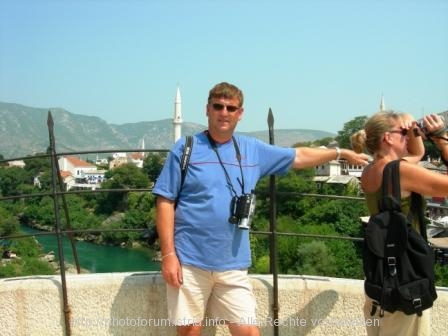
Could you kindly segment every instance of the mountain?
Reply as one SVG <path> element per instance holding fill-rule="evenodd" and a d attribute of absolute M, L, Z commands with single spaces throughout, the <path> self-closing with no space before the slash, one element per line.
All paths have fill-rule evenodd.
<path fill-rule="evenodd" d="M 49 145 L 49 134 L 47 123 L 49 111 L 54 122 L 54 131 L 56 152 L 70 152 L 96 150 L 111 150 L 115 151 L 141 148 L 141 141 L 144 139 L 146 149 L 167 149 L 171 147 L 173 136 L 172 119 L 167 119 L 148 122 L 127 123 L 120 125 L 110 124 L 98 117 L 75 114 L 61 108 L 37 108 L 11 103 L 0 102 L 0 153 L 6 159 L 18 158 L 38 153 L 45 153 Z M 335 134 L 323 131 L 298 129 L 274 130 L 275 143 L 282 146 L 291 146 L 296 143 L 315 140 L 328 137 L 334 137 Z M 194 123 L 184 122 L 182 128 L 182 135 L 191 135 L 207 128 L 206 126 Z M 243 132 L 267 142 L 269 138 L 268 130 L 263 131 L 249 132 Z"/>

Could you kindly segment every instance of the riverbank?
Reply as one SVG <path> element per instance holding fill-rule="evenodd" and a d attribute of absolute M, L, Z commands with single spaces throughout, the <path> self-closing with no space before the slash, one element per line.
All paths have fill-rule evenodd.
<path fill-rule="evenodd" d="M 54 269 L 55 273 L 59 274 L 61 269 L 59 261 L 57 260 L 54 252 L 52 251 L 51 251 L 47 253 L 40 256 L 39 259 L 45 262 L 46 262 Z M 64 262 L 64 265 L 65 273 L 74 274 L 78 274 L 78 270 L 75 264 L 67 263 L 69 262 Z M 84 274 L 91 273 L 89 270 L 80 267 L 80 274 Z"/>
<path fill-rule="evenodd" d="M 151 249 L 145 247 L 140 244 L 135 244 L 131 247 L 125 247 L 97 244 L 82 240 L 76 240 L 74 243 L 76 252 L 80 266 L 85 272 L 95 273 L 118 272 L 147 271 L 160 271 L 160 263 L 155 260 L 157 256 L 157 252 Z M 43 251 L 46 255 L 52 251 L 57 262 L 58 254 L 58 243 L 55 235 L 36 235 L 34 237 L 41 246 Z M 75 265 L 74 251 L 72 251 L 72 246 L 68 238 L 64 236 L 62 242 L 64 256 L 64 260 L 67 265 Z M 27 234 L 38 233 L 42 231 L 21 224 L 21 231 Z M 69 266 L 69 270 L 73 270 L 76 274 L 76 269 Z"/>

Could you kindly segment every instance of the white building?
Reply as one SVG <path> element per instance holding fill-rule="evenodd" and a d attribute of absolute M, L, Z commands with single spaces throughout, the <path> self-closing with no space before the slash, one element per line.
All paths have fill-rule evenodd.
<path fill-rule="evenodd" d="M 75 187 L 80 188 L 84 188 L 95 189 L 100 187 L 100 183 L 104 181 L 105 170 L 97 170 L 96 165 L 87 162 L 77 158 L 73 156 L 62 156 L 58 161 L 59 167 L 61 172 L 61 176 L 66 186 L 66 190 L 69 190 Z"/>

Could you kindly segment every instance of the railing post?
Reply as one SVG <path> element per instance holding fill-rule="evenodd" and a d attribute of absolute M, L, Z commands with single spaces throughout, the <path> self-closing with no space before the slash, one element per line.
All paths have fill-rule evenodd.
<path fill-rule="evenodd" d="M 55 222 L 55 229 L 58 246 L 58 253 L 61 281 L 63 300 L 63 307 L 65 326 L 66 335 L 71 336 L 70 321 L 70 309 L 68 303 L 67 289 L 66 285 L 65 268 L 64 254 L 62 241 L 62 237 L 59 208 L 59 200 L 57 191 L 58 181 L 57 157 L 56 155 L 54 135 L 54 123 L 50 110 L 48 113 L 47 124 L 49 133 L 50 147 L 52 174 L 52 192 Z"/>
<path fill-rule="evenodd" d="M 270 233 L 271 231 L 270 240 L 270 270 L 273 275 L 273 305 L 272 303 L 273 315 L 274 321 L 278 321 L 279 304 L 278 303 L 278 278 L 277 255 L 277 242 L 276 219 L 276 179 L 275 175 L 271 175 L 270 178 L 269 190 L 270 200 Z M 274 119 L 273 114 L 271 108 L 269 108 L 268 116 L 267 123 L 268 121 L 269 137 L 269 143 L 273 145 L 274 143 Z M 274 336 L 279 335 L 279 329 L 277 323 L 274 323 Z"/>

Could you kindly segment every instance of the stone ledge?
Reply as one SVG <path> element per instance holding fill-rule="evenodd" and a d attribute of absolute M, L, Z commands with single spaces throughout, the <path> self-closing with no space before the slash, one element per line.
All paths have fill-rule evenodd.
<path fill-rule="evenodd" d="M 159 272 L 133 272 L 129 273 L 105 273 L 70 275 L 66 277 L 68 299 L 72 321 L 71 330 L 73 335 L 176 335 L 174 326 L 167 326 L 166 311 L 165 284 Z M 363 281 L 359 280 L 308 276 L 280 275 L 278 279 L 279 291 L 279 332 L 282 336 L 289 335 L 356 335 L 365 334 L 362 310 L 364 300 Z M 64 335 L 64 321 L 61 282 L 59 276 L 33 276 L 28 277 L 0 279 L 0 328 L 2 334 L 27 335 Z M 272 308 L 273 284 L 272 275 L 251 275 L 258 306 L 257 313 L 262 335 L 274 335 Z M 432 330 L 434 335 L 443 335 L 446 330 L 446 311 L 448 311 L 448 288 L 438 288 L 439 297 L 435 303 L 432 313 Z M 206 327 L 203 335 L 228 335 L 227 327 Z"/>

